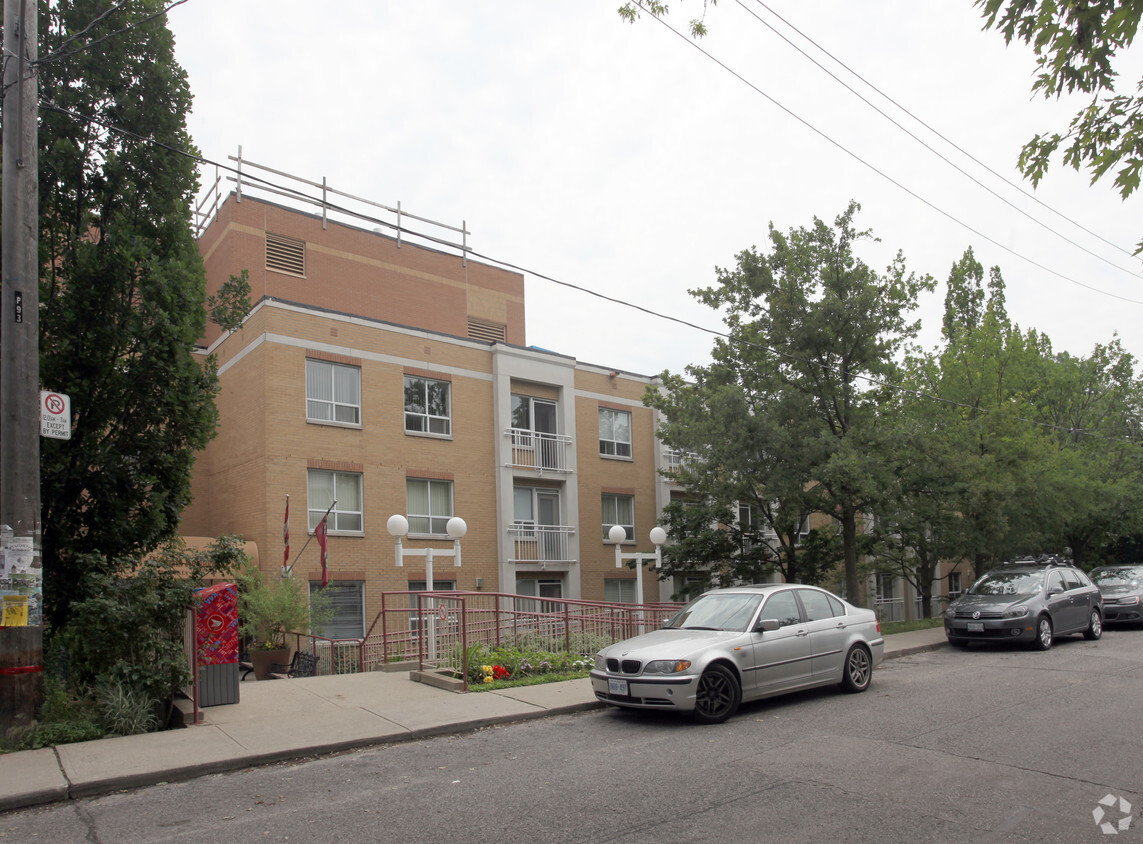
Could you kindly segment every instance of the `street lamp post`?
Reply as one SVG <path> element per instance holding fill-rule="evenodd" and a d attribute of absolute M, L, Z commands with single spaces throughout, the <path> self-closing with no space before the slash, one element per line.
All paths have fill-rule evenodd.
<path fill-rule="evenodd" d="M 650 531 L 649 538 L 655 546 L 655 552 L 638 552 L 622 553 L 620 545 L 626 538 L 626 529 L 620 525 L 613 525 L 607 533 L 615 548 L 615 559 L 617 568 L 621 568 L 625 561 L 636 561 L 636 603 L 639 608 L 639 631 L 641 635 L 644 631 L 642 606 L 644 602 L 642 580 L 642 564 L 646 561 L 655 560 L 655 568 L 661 568 L 662 562 L 661 548 L 668 538 L 665 531 L 661 526 L 656 526 Z"/>
<path fill-rule="evenodd" d="M 435 550 L 431 547 L 420 549 L 407 549 L 403 547 L 402 539 L 407 536 L 409 525 L 406 517 L 396 513 L 387 520 L 387 530 L 395 539 L 395 562 L 397 567 L 402 567 L 405 556 L 421 556 L 425 557 L 426 581 L 426 591 L 434 592 L 433 557 L 453 557 L 455 568 L 460 568 L 462 564 L 461 545 L 460 540 L 467 534 L 467 524 L 462 518 L 453 516 L 446 524 L 446 532 L 453 541 L 453 548 L 449 550 Z M 433 612 L 433 601 L 431 597 L 428 601 L 428 613 L 429 659 L 435 659 L 436 653 L 435 630 L 435 616 Z"/>

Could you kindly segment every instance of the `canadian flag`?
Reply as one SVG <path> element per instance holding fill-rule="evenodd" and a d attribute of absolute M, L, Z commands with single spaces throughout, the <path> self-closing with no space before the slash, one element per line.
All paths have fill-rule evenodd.
<path fill-rule="evenodd" d="M 328 583 L 327 559 L 328 555 L 327 546 L 327 534 L 326 517 L 324 517 L 316 528 L 314 534 L 318 542 L 320 550 L 320 559 L 322 570 L 322 575 L 321 586 L 325 587 Z"/>

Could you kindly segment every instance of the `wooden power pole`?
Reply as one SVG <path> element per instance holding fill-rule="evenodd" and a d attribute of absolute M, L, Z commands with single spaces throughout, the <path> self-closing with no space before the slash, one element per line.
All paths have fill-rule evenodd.
<path fill-rule="evenodd" d="M 0 730 L 35 718 L 42 698 L 42 578 L 40 516 L 40 482 L 39 319 L 37 87 L 34 65 L 38 54 L 37 0 L 3 0 L 2 207 L 2 266 L 0 270 L 0 519 L 1 568 L 0 579 L 4 602 L 3 622 L 0 626 Z"/>

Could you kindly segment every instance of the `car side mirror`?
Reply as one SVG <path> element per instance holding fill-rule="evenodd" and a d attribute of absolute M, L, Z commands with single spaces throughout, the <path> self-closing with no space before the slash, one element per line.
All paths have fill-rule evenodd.
<path fill-rule="evenodd" d="M 755 629 L 756 632 L 772 632 L 778 630 L 780 627 L 780 622 L 776 619 L 763 619 L 758 622 Z"/>
<path fill-rule="evenodd" d="M 1048 590 L 1048 595 L 1051 596 L 1061 594 L 1065 591 L 1060 587 L 1053 587 Z"/>

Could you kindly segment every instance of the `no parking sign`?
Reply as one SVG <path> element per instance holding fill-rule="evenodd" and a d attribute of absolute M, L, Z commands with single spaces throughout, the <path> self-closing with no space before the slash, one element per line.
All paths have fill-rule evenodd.
<path fill-rule="evenodd" d="M 40 391 L 41 436 L 52 438 L 70 440 L 71 436 L 71 424 L 70 397 L 66 394 L 49 391 Z"/>

